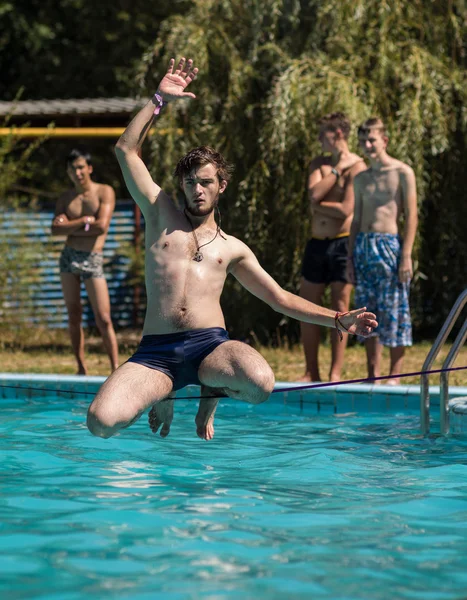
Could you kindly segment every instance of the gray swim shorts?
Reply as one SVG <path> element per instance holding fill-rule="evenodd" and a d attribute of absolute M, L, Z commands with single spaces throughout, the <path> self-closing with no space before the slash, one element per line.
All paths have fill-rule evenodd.
<path fill-rule="evenodd" d="M 71 273 L 83 277 L 83 279 L 96 278 L 104 278 L 103 265 L 103 253 L 87 252 L 75 249 L 68 246 L 65 246 L 61 254 L 59 263 L 60 267 L 60 273 Z"/>

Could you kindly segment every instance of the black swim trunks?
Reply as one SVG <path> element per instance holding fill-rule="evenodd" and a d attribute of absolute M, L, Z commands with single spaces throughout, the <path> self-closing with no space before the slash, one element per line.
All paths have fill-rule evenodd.
<path fill-rule="evenodd" d="M 349 242 L 349 235 L 331 239 L 323 239 L 311 238 L 308 242 L 305 251 L 302 266 L 302 276 L 308 281 L 312 283 L 323 284 L 328 284 L 332 282 L 339 282 L 348 283 L 346 276 L 347 259 Z"/>
<path fill-rule="evenodd" d="M 158 335 L 144 335 L 136 352 L 128 361 L 137 363 L 162 372 L 172 379 L 174 392 L 190 384 L 201 385 L 198 376 L 198 370 L 203 359 L 213 351 L 219 345 L 229 340 L 228 332 L 224 329 L 219 327 L 208 328 Z"/>

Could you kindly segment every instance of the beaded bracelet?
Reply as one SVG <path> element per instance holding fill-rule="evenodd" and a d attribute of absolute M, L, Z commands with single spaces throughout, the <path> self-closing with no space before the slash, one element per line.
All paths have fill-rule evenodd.
<path fill-rule="evenodd" d="M 339 325 L 347 332 L 349 331 L 343 324 L 340 320 L 340 317 L 347 315 L 349 312 L 342 313 L 336 312 L 334 319 L 335 323 L 335 327 L 337 331 L 340 341 L 344 340 L 343 339 L 343 334 L 341 330 L 339 329 L 338 325 Z"/>
<path fill-rule="evenodd" d="M 158 115 L 159 115 L 161 110 L 167 103 L 160 94 L 156 93 L 155 92 L 153 99 L 155 106 L 153 114 L 157 116 Z"/>

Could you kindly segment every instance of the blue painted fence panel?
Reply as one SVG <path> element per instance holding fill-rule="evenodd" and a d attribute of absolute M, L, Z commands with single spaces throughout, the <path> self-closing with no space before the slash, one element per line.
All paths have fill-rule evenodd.
<path fill-rule="evenodd" d="M 51 328 L 67 328 L 67 313 L 62 294 L 58 262 L 66 237 L 51 237 L 52 210 L 36 211 L 3 213 L 2 218 L 3 226 L 0 230 L 0 241 L 7 242 L 6 248 L 14 255 L 16 249 L 26 243 L 39 249 L 37 260 L 30 264 L 30 270 L 22 277 L 20 289 L 17 285 L 14 292 L 4 291 L 0 305 L 0 319 L 5 322 L 14 314 L 16 319 L 23 314 L 26 321 L 36 324 L 44 324 Z M 104 270 L 109 289 L 114 326 L 119 328 L 135 326 L 141 320 L 145 302 L 144 291 L 141 297 L 141 306 L 135 307 L 134 287 L 129 283 L 129 272 L 130 260 L 123 252 L 124 246 L 133 246 L 135 223 L 133 201 L 117 201 L 117 206 L 112 218 L 104 250 Z M 94 316 L 82 283 L 83 326 L 94 325 Z"/>

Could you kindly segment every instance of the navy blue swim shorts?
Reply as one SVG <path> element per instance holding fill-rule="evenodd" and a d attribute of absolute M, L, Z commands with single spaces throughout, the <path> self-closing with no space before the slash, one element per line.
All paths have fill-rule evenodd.
<path fill-rule="evenodd" d="M 219 345 L 229 340 L 228 332 L 224 329 L 219 327 L 215 327 L 158 335 L 144 335 L 138 348 L 134 355 L 128 359 L 128 362 L 134 362 L 162 372 L 173 380 L 173 392 L 190 384 L 201 385 L 197 375 L 202 360 L 213 351 Z"/>

